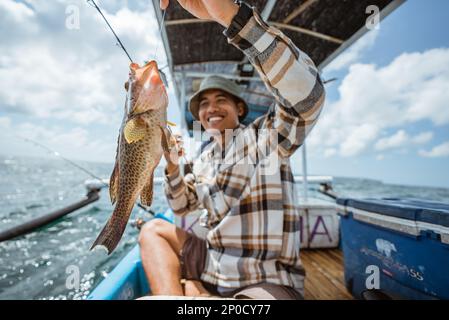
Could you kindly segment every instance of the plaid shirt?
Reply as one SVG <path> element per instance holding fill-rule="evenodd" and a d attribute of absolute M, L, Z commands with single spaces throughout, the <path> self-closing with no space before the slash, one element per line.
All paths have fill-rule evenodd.
<path fill-rule="evenodd" d="M 244 52 L 258 72 L 268 89 L 275 98 L 276 102 L 267 114 L 257 119 L 247 127 L 241 125 L 233 131 L 232 139 L 225 143 L 225 152 L 216 152 L 222 147 L 213 141 L 193 163 L 193 173 L 182 176 L 178 170 L 166 176 L 165 191 L 170 206 L 176 214 L 184 215 L 198 208 L 208 209 L 204 223 L 208 227 L 207 240 L 208 252 L 205 268 L 201 276 L 202 280 L 222 288 L 234 289 L 262 282 L 267 282 L 289 286 L 303 293 L 305 272 L 300 261 L 300 213 L 289 158 L 300 146 L 318 119 L 324 100 L 324 89 L 315 65 L 307 55 L 296 47 L 281 31 L 266 24 L 255 10 L 250 19 L 229 42 Z M 260 152 L 268 147 L 272 152 Z"/>

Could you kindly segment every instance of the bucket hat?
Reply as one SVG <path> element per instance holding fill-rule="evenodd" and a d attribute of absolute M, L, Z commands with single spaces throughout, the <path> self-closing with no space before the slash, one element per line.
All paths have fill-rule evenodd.
<path fill-rule="evenodd" d="M 207 90 L 213 89 L 217 89 L 222 90 L 232 95 L 241 101 L 244 105 L 244 111 L 243 115 L 238 118 L 242 121 L 246 116 L 248 112 L 248 107 L 242 96 L 242 88 L 238 84 L 233 81 L 220 76 L 213 75 L 206 78 L 201 82 L 199 90 L 192 95 L 189 101 L 189 110 L 196 119 L 199 120 L 199 99 L 201 93 Z"/>

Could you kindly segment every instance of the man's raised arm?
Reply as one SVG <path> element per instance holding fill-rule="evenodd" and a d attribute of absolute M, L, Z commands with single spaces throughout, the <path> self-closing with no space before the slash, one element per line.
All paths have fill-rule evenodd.
<path fill-rule="evenodd" d="M 279 30 L 268 25 L 255 10 L 250 10 L 248 6 L 247 10 L 242 9 L 238 18 L 233 20 L 231 24 L 224 32 L 229 42 L 245 53 L 249 60 L 258 72 L 268 89 L 276 100 L 276 104 L 273 118 L 268 121 L 268 116 L 259 128 L 272 128 L 276 132 L 270 136 L 277 139 L 278 150 L 281 157 L 287 157 L 300 147 L 317 120 L 324 103 L 325 91 L 316 67 L 311 59 L 294 45 L 292 41 Z"/>

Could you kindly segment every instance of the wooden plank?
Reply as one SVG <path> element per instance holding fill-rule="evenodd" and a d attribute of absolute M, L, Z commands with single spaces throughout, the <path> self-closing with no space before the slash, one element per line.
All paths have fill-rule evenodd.
<path fill-rule="evenodd" d="M 318 0 L 307 0 L 296 9 L 287 16 L 283 21 L 283 23 L 287 24 L 303 12 L 311 5 Z"/>
<path fill-rule="evenodd" d="M 324 40 L 332 42 L 338 44 L 343 44 L 344 40 L 328 35 L 308 29 L 280 22 L 268 21 L 268 23 L 279 28 L 286 29 L 297 32 L 301 33 Z M 192 24 L 198 24 L 209 23 L 214 22 L 210 20 L 190 19 L 179 19 L 177 20 L 171 20 L 164 23 L 165 27 L 181 25 Z"/>
<path fill-rule="evenodd" d="M 342 282 L 343 284 L 343 277 L 344 273 L 342 268 L 340 268 L 341 263 L 340 262 L 336 260 L 332 260 L 333 258 L 330 254 L 322 253 L 313 252 L 309 253 L 315 261 L 329 272 L 332 277 L 339 280 L 341 284 Z"/>
<path fill-rule="evenodd" d="M 347 296 L 346 288 L 343 281 L 342 282 L 343 276 L 343 274 L 338 274 L 338 276 L 334 276 L 329 270 L 323 267 L 318 263 L 313 261 L 312 266 L 319 272 L 327 279 L 328 283 L 330 283 L 337 289 L 337 293 L 339 297 L 344 298 L 350 298 L 350 296 Z"/>
<path fill-rule="evenodd" d="M 349 299 L 352 297 L 347 293 L 343 278 L 344 275 L 343 270 L 343 264 L 329 254 L 329 250 L 307 250 L 304 259 L 306 260 L 305 264 L 309 262 L 309 268 L 305 270 L 308 271 L 308 276 L 312 277 L 320 281 L 314 285 L 315 290 L 317 285 L 322 286 L 319 289 L 321 297 L 328 299 Z"/>
<path fill-rule="evenodd" d="M 305 34 L 328 41 L 338 44 L 343 44 L 344 40 L 331 36 L 318 32 L 308 29 L 296 26 L 283 23 L 273 22 L 269 21 L 268 23 L 273 25 L 279 28 L 287 29 L 293 31 Z"/>
<path fill-rule="evenodd" d="M 343 265 L 343 260 L 344 260 L 342 251 L 340 250 L 330 250 L 326 252 L 333 257 L 336 261 L 342 265 Z"/>
<path fill-rule="evenodd" d="M 306 269 L 305 292 L 305 299 L 322 300 L 339 300 L 354 299 L 347 290 L 344 283 L 344 276 L 343 257 L 340 249 L 310 249 L 310 250 L 301 250 L 301 258 Z"/>

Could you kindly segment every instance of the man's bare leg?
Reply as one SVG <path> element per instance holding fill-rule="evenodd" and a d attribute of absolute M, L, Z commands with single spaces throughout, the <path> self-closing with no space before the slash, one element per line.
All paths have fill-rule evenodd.
<path fill-rule="evenodd" d="M 201 283 L 200 281 L 190 280 L 186 280 L 184 287 L 184 290 L 185 296 L 211 296 L 211 295 L 204 287 Z"/>
<path fill-rule="evenodd" d="M 148 222 L 143 226 L 139 236 L 140 251 L 144 270 L 147 278 L 151 286 L 151 290 L 154 295 L 176 295 L 180 296 L 184 295 L 183 289 L 180 280 L 181 274 L 179 258 L 179 253 L 187 237 L 187 233 L 173 224 L 161 219 L 155 219 Z"/>

